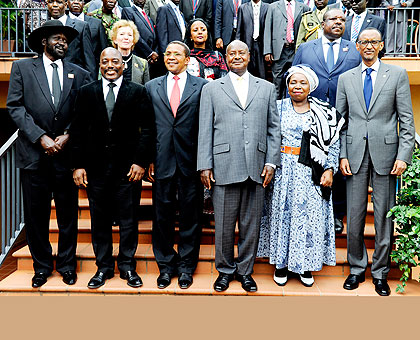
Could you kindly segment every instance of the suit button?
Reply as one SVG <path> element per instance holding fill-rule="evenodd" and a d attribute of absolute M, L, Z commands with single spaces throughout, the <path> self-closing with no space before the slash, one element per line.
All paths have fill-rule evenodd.
<path fill-rule="evenodd" d="M 109 132 L 112 132 L 112 128 L 109 128 Z"/>
<path fill-rule="evenodd" d="M 249 144 L 249 141 L 245 141 L 245 144 Z"/>
<path fill-rule="evenodd" d="M 247 125 L 244 125 L 244 129 L 247 129 Z"/>
<path fill-rule="evenodd" d="M 367 137 L 363 137 L 363 140 L 367 140 Z"/>
<path fill-rule="evenodd" d="M 370 122 L 370 119 L 367 119 L 367 122 Z"/>
<path fill-rule="evenodd" d="M 331 79 L 329 76 L 328 80 L 330 81 Z"/>
<path fill-rule="evenodd" d="M 59 119 L 56 117 L 54 117 L 54 120 L 57 121 Z"/>

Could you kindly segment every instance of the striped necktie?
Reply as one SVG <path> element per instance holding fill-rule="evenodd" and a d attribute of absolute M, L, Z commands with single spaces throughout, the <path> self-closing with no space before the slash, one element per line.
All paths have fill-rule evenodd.
<path fill-rule="evenodd" d="M 354 23 L 351 35 L 351 40 L 352 42 L 356 42 L 356 40 L 359 34 L 359 28 L 360 30 L 359 24 L 361 16 L 360 15 L 356 15 L 354 19 Z"/>

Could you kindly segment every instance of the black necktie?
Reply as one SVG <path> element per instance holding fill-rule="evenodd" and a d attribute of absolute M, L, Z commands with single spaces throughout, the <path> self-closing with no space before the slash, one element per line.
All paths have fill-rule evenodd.
<path fill-rule="evenodd" d="M 54 63 L 52 63 L 51 66 L 53 67 L 52 84 L 52 94 L 54 101 L 54 105 L 57 110 L 59 102 L 60 101 L 61 93 L 61 87 L 58 74 L 58 69 L 57 71 L 58 65 Z"/>
<path fill-rule="evenodd" d="M 109 90 L 107 95 L 106 98 L 105 102 L 107 110 L 109 122 L 110 122 L 115 104 L 115 95 L 113 89 L 117 85 L 111 82 L 107 85 L 109 86 Z"/>

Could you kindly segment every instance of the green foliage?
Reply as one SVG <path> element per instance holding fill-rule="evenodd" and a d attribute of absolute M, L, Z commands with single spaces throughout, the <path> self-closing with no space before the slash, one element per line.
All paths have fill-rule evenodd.
<path fill-rule="evenodd" d="M 399 234 L 395 241 L 396 250 L 392 251 L 391 258 L 397 264 L 402 273 L 400 280 L 402 282 L 397 287 L 396 291 L 403 293 L 411 273 L 412 268 L 420 265 L 419 258 L 420 260 L 420 149 L 416 149 L 413 155 L 413 160 L 411 164 L 404 173 L 403 181 L 404 186 L 397 195 L 397 204 L 388 212 L 387 217 L 392 217 L 397 224 L 397 231 Z"/>
<path fill-rule="evenodd" d="M 8 34 L 10 33 L 10 36 L 13 40 L 16 35 L 16 27 L 15 25 L 17 20 L 18 12 L 15 10 L 2 10 L 1 13 L 1 23 L 2 35 L 4 40 L 8 38 Z M 6 8 L 16 8 L 17 6 L 15 1 L 4 1 L 0 0 L 0 7 L 1 9 Z M 10 32 L 8 30 L 8 26 L 10 20 Z"/>

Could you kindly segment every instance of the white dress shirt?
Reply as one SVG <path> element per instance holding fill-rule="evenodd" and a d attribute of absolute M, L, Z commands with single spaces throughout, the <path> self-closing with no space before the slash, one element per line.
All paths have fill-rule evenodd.
<path fill-rule="evenodd" d="M 324 56 L 325 62 L 327 62 L 327 58 L 328 52 L 330 45 L 329 46 L 330 41 L 324 36 L 321 37 L 321 38 L 323 49 Z M 341 42 L 341 38 L 339 38 L 333 41 L 336 43 L 333 45 L 334 57 L 334 64 L 336 63 L 338 58 L 340 47 Z"/>
<path fill-rule="evenodd" d="M 260 14 L 261 4 L 261 0 L 257 3 L 253 3 L 255 2 L 251 1 L 253 12 L 253 38 L 254 40 L 258 38 L 259 37 L 260 25 L 260 18 L 259 20 Z"/>
<path fill-rule="evenodd" d="M 64 15 L 57 19 L 58 20 L 65 26 L 66 24 L 67 19 L 67 15 L 65 13 Z"/>
<path fill-rule="evenodd" d="M 372 85 L 372 89 L 374 89 L 375 84 L 378 72 L 380 65 L 380 61 L 378 58 L 377 61 L 370 67 L 373 71 L 371 73 Z M 364 84 L 365 76 L 366 78 L 366 73 L 365 71 L 368 67 L 362 61 L 362 84 Z"/>
<path fill-rule="evenodd" d="M 75 19 L 79 20 L 84 21 L 84 18 L 85 16 L 83 12 L 79 14 L 81 15 L 77 16 L 73 14 L 74 13 L 69 12 L 69 16 L 71 19 Z"/>
<path fill-rule="evenodd" d="M 113 89 L 115 100 L 116 102 L 123 78 L 123 76 L 120 76 L 118 79 L 113 82 L 116 86 Z M 106 98 L 110 89 L 111 88 L 107 85 L 111 82 L 109 81 L 103 77 L 102 78 L 102 82 L 103 90 L 104 100 L 106 103 Z"/>
<path fill-rule="evenodd" d="M 187 77 L 188 76 L 186 71 L 184 71 L 176 75 L 179 77 L 178 84 L 180 91 L 180 99 L 182 98 L 183 92 L 185 88 Z M 168 100 L 170 101 L 171 96 L 173 88 L 175 84 L 175 81 L 174 77 L 175 75 L 170 72 L 169 72 L 167 76 L 167 90 Z"/>
<path fill-rule="evenodd" d="M 45 71 L 47 78 L 50 91 L 53 103 L 54 103 L 54 98 L 52 94 L 53 92 L 52 86 L 53 68 L 51 65 L 53 62 L 44 53 L 43 56 L 43 62 Z M 61 90 L 62 92 L 63 86 L 63 64 L 61 59 L 59 59 L 54 62 L 58 67 L 57 68 L 60 84 Z"/>
<path fill-rule="evenodd" d="M 367 10 L 366 10 L 358 16 L 360 16 L 360 17 L 357 29 L 358 29 L 358 33 L 360 34 L 360 30 L 365 19 L 367 14 Z M 355 23 L 357 14 L 355 13 L 353 13 L 352 23 L 350 33 L 350 37 L 355 27 Z"/>
<path fill-rule="evenodd" d="M 249 74 L 247 70 L 242 76 L 237 75 L 237 74 L 230 71 L 228 74 L 229 74 L 231 80 L 236 93 L 243 108 L 245 108 L 249 87 Z"/>
<path fill-rule="evenodd" d="M 182 39 L 184 39 L 186 30 L 185 23 L 184 19 L 180 11 L 178 6 L 177 6 L 171 1 L 169 1 L 169 4 L 174 11 L 178 20 L 179 25 L 181 29 L 182 35 Z"/>

